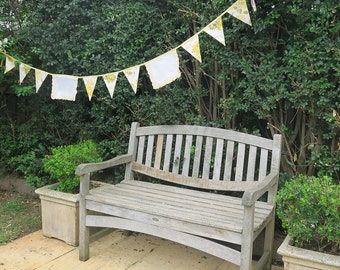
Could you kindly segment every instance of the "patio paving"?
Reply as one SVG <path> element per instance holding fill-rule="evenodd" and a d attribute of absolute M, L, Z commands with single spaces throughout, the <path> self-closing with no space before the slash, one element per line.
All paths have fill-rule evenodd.
<path fill-rule="evenodd" d="M 70 246 L 61 241 L 44 237 L 41 230 L 0 247 L 0 270 L 60 270 L 73 269 L 88 270 L 92 269 L 137 270 L 203 270 L 236 270 L 240 268 L 213 256 L 179 244 L 159 238 L 143 234 L 128 234 L 124 231 L 116 230 L 92 242 L 90 246 L 90 259 L 85 262 L 78 261 L 78 248 Z M 283 270 L 282 267 L 273 266 L 271 270 Z"/>

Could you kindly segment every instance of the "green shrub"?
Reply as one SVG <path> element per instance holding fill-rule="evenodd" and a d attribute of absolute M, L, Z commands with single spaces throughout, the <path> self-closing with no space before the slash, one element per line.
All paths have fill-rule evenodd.
<path fill-rule="evenodd" d="M 317 177 L 301 175 L 297 176 L 299 177 L 286 182 L 284 187 L 279 191 L 276 199 L 277 203 L 277 216 L 281 219 L 283 228 L 287 230 L 288 234 L 293 240 L 296 246 L 318 251 L 334 253 L 340 250 L 340 185 L 335 184 L 329 176 Z"/>
<path fill-rule="evenodd" d="M 59 182 L 58 189 L 59 191 L 71 193 L 75 193 L 79 192 L 79 176 L 75 175 L 75 170 L 78 165 L 82 163 L 91 162 L 98 162 L 102 161 L 101 156 L 101 152 L 98 147 L 97 144 L 90 140 L 86 140 L 73 145 L 62 146 L 53 148 L 51 147 L 52 155 L 46 157 L 42 160 L 45 171 L 55 180 Z"/>

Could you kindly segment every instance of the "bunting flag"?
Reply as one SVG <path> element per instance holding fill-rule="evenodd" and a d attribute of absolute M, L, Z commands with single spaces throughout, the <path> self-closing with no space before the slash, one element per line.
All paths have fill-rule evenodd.
<path fill-rule="evenodd" d="M 83 77 L 83 79 L 87 93 L 88 93 L 89 100 L 91 100 L 91 98 L 92 98 L 95 87 L 97 80 L 97 76 L 86 76 L 88 77 Z"/>
<path fill-rule="evenodd" d="M 132 88 L 135 93 L 137 92 L 138 81 L 139 75 L 140 66 L 136 66 L 124 70 L 123 72 L 128 80 Z"/>
<path fill-rule="evenodd" d="M 19 68 L 19 83 L 21 84 L 25 78 L 27 74 L 28 74 L 31 69 L 31 67 L 23 63 L 20 63 Z"/>
<path fill-rule="evenodd" d="M 77 93 L 77 88 L 78 78 L 73 76 L 52 74 L 52 88 L 51 97 L 52 99 L 56 99 L 74 101 Z"/>
<path fill-rule="evenodd" d="M 257 10 L 255 0 L 251 0 L 251 4 L 254 12 L 258 11 Z"/>
<path fill-rule="evenodd" d="M 32 68 L 35 72 L 35 76 L 36 92 L 38 92 L 48 74 L 52 76 L 52 88 L 51 95 L 52 99 L 75 100 L 77 89 L 78 79 L 82 78 L 90 101 L 92 98 L 98 77 L 102 77 L 112 99 L 114 93 L 119 73 L 122 71 L 136 94 L 137 91 L 140 67 L 145 66 L 154 89 L 158 89 L 174 81 L 181 76 L 179 59 L 177 49 L 182 48 L 201 63 L 202 61 L 199 36 L 203 31 L 225 46 L 225 40 L 222 17 L 227 13 L 247 24 L 252 25 L 246 0 L 237 0 L 232 5 L 201 30 L 177 47 L 147 62 L 115 72 L 101 75 L 75 76 L 56 74 L 52 74 L 38 69 L 22 63 L 19 66 L 19 83 L 21 84 Z M 5 69 L 4 74 L 15 68 L 16 59 L 8 55 L 0 47 L 0 53 L 4 54 L 6 58 Z M 253 10 L 256 11 L 256 7 L 255 0 L 250 0 Z"/>
<path fill-rule="evenodd" d="M 154 89 L 158 89 L 172 82 L 181 76 L 179 65 L 179 58 L 176 50 L 173 50 L 160 56 L 146 63 L 145 65 Z"/>
<path fill-rule="evenodd" d="M 200 62 L 202 62 L 201 53 L 200 51 L 199 38 L 198 34 L 195 35 L 186 41 L 182 44 L 181 43 L 181 47 L 185 49 L 188 52 Z"/>
<path fill-rule="evenodd" d="M 48 74 L 47 72 L 37 69 L 35 71 L 36 90 L 37 93 L 40 88 L 42 84 L 46 78 Z"/>
<path fill-rule="evenodd" d="M 113 95 L 115 89 L 118 76 L 119 71 L 114 73 L 112 73 L 103 75 L 103 78 L 106 85 L 110 94 L 110 95 L 112 99 Z"/>
<path fill-rule="evenodd" d="M 4 73 L 6 73 L 13 69 L 15 66 L 15 59 L 13 57 L 6 55 L 6 60 L 5 69 Z"/>
<path fill-rule="evenodd" d="M 224 34 L 223 27 L 222 17 L 218 17 L 218 18 L 208 25 L 208 26 L 204 28 L 204 32 L 205 32 L 214 38 L 218 41 L 225 46 L 225 38 Z"/>
<path fill-rule="evenodd" d="M 239 0 L 236 2 L 226 10 L 231 15 L 245 23 L 252 26 L 249 13 L 247 6 L 246 0 Z"/>

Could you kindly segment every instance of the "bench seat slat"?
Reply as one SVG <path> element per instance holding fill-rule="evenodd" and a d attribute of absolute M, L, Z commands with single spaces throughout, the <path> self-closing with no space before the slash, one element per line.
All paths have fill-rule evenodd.
<path fill-rule="evenodd" d="M 147 184 L 145 189 L 138 192 L 137 190 L 131 190 L 131 186 L 135 181 L 129 181 L 130 185 L 123 184 L 118 184 L 114 186 L 107 186 L 104 188 L 96 190 L 87 197 L 87 200 L 95 201 L 110 205 L 114 205 L 137 211 L 168 217 L 175 216 L 177 219 L 198 224 L 203 224 L 228 230 L 236 228 L 241 231 L 243 219 L 243 209 L 241 205 L 241 199 L 233 200 L 233 204 L 220 206 L 223 204 L 218 205 L 212 204 L 212 205 L 201 203 L 195 199 L 195 195 L 191 193 L 191 190 L 187 190 L 187 194 L 173 194 L 178 188 L 167 190 L 168 196 L 164 198 L 164 192 L 150 189 L 149 183 L 142 182 L 142 184 Z M 255 230 L 260 227 L 270 213 L 271 209 L 256 208 L 255 213 Z M 224 196 L 213 194 L 215 197 Z M 161 186 L 157 184 L 150 184 L 154 186 Z M 140 185 L 136 187 L 140 188 Z"/>

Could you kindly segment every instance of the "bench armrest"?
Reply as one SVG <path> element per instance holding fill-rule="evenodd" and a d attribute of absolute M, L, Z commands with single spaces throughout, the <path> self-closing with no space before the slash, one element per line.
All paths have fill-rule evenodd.
<path fill-rule="evenodd" d="M 78 165 L 76 169 L 75 174 L 80 175 L 89 173 L 112 167 L 130 162 L 132 161 L 132 155 L 126 154 L 124 155 L 118 156 L 114 158 L 102 162 L 94 163 L 86 163 Z"/>
<path fill-rule="evenodd" d="M 273 172 L 268 175 L 261 181 L 259 183 L 256 187 L 249 189 L 246 190 L 243 195 L 242 200 L 242 204 L 245 206 L 252 206 L 264 193 L 268 191 L 274 186 L 278 184 L 279 172 Z"/>

